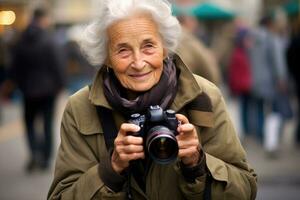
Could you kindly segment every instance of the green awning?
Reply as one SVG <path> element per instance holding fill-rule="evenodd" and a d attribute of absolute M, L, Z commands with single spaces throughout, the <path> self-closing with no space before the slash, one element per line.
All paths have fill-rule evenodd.
<path fill-rule="evenodd" d="M 224 9 L 214 4 L 210 3 L 203 3 L 196 6 L 192 9 L 193 14 L 200 20 L 229 20 L 234 18 L 235 17 L 235 13 L 232 12 Z"/>
<path fill-rule="evenodd" d="M 295 15 L 299 14 L 300 1 L 298 0 L 292 0 L 290 1 L 284 5 L 284 9 L 288 15 L 292 16 Z"/>

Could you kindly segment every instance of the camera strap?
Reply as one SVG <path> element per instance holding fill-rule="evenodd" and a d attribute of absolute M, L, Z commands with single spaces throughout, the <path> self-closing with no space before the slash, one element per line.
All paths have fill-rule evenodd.
<path fill-rule="evenodd" d="M 213 199 L 211 197 L 211 191 L 212 179 L 213 181 L 211 174 L 207 173 L 205 184 L 203 199 L 205 200 L 209 200 Z"/>
<path fill-rule="evenodd" d="M 102 106 L 99 106 L 95 105 L 99 121 L 103 130 L 104 139 L 105 139 L 106 148 L 108 152 L 114 147 L 114 141 L 117 136 L 118 132 L 116 125 L 115 126 L 113 115 L 111 110 Z M 91 90 L 91 85 L 88 85 L 89 90 Z"/>
<path fill-rule="evenodd" d="M 100 106 L 96 106 L 97 114 L 103 130 L 104 139 L 105 139 L 106 148 L 109 153 L 114 147 L 114 141 L 117 136 L 118 132 L 117 128 L 116 127 L 112 112 L 110 109 Z M 132 200 L 131 188 L 130 170 L 128 174 L 128 179 L 127 198 L 128 200 Z"/>
<path fill-rule="evenodd" d="M 103 130 L 103 133 L 107 150 L 109 151 L 110 150 L 114 147 L 114 141 L 117 136 L 118 132 L 118 131 L 114 122 L 114 119 L 111 110 L 107 108 L 100 106 L 96 106 L 97 113 Z"/>

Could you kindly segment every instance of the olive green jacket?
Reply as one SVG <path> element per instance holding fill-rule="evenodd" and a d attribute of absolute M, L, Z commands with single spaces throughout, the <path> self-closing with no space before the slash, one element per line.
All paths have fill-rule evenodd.
<path fill-rule="evenodd" d="M 206 153 L 206 163 L 209 173 L 213 178 L 211 189 L 212 193 L 212 199 L 244 200 L 249 199 L 255 199 L 256 193 L 256 175 L 247 162 L 245 152 L 241 145 L 226 109 L 223 97 L 217 87 L 205 79 L 191 73 L 176 55 L 176 65 L 181 71 L 179 79 L 179 88 L 171 109 L 184 114 L 189 118 L 190 122 L 196 126 L 203 148 Z M 61 128 L 61 142 L 57 157 L 54 178 L 47 199 L 68 199 L 72 200 L 107 199 L 113 200 L 126 199 L 126 189 L 119 192 L 114 192 L 104 184 L 99 175 L 99 170 L 110 161 L 103 136 L 103 131 L 96 112 L 95 105 L 111 108 L 103 95 L 101 69 L 91 88 L 85 87 L 70 97 L 64 112 Z M 131 179 L 131 190 L 134 200 L 184 200 L 203 199 L 206 175 L 197 178 L 194 183 L 186 182 L 181 172 L 179 161 L 168 165 L 160 165 L 153 163 L 149 170 L 146 181 L 146 193 L 142 191 L 135 180 Z M 186 105 L 198 96 L 207 94 L 208 101 L 200 102 L 202 110 L 185 109 Z M 120 127 L 124 120 L 117 112 L 113 112 L 116 125 Z M 110 174 L 114 177 L 119 175 L 108 169 L 105 173 Z"/>

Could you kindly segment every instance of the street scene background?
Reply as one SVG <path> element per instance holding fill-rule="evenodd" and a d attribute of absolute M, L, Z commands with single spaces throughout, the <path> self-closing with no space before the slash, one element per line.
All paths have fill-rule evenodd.
<path fill-rule="evenodd" d="M 257 200 L 298 200 L 300 195 L 300 142 L 296 139 L 299 132 L 299 97 L 297 91 L 299 80 L 290 68 L 287 58 L 286 52 L 291 43 L 295 28 L 296 35 L 300 33 L 299 29 L 300 19 L 299 9 L 300 1 L 281 0 L 212 0 L 208 1 L 172 0 L 173 13 L 181 19 L 182 26 L 196 37 L 201 44 L 208 56 L 212 61 L 203 62 L 214 68 L 217 78 L 211 79 L 220 89 L 225 98 L 228 109 L 242 144 L 247 154 L 247 159 L 258 175 L 258 189 Z M 53 178 L 55 158 L 60 141 L 59 135 L 61 119 L 68 97 L 81 88 L 91 83 L 96 72 L 96 68 L 91 65 L 80 51 L 79 44 L 82 31 L 88 22 L 97 16 L 97 9 L 101 4 L 101 0 L 9 0 L 0 0 L 0 169 L 0 199 L 7 200 L 21 199 L 26 200 L 36 200 L 45 199 Z M 24 114 L 22 95 L 18 88 L 10 81 L 10 65 L 12 61 L 12 49 L 19 36 L 29 23 L 32 11 L 38 7 L 46 7 L 49 11 L 52 19 L 51 31 L 56 41 L 64 52 L 64 65 L 61 69 L 64 73 L 65 84 L 56 97 L 53 116 L 53 155 L 50 160 L 49 166 L 29 172 L 27 164 L 30 158 L 26 136 L 26 131 L 23 118 Z M 282 58 L 277 75 L 278 79 L 274 81 L 274 88 L 280 95 L 266 101 L 263 95 L 259 96 L 253 91 L 257 91 L 254 84 L 256 77 L 263 74 L 262 68 L 255 65 L 259 56 L 255 45 L 261 28 L 265 28 L 269 38 L 277 38 L 281 45 L 276 58 Z M 251 69 L 251 82 L 243 88 L 234 85 L 236 67 L 233 56 L 237 49 L 240 54 L 242 45 L 248 64 L 242 63 Z M 273 110 L 274 102 L 284 96 L 285 107 L 282 112 Z M 43 122 L 38 120 L 35 123 L 39 132 L 43 132 Z M 238 76 L 245 78 L 250 75 L 245 73 L 246 67 Z M 209 79 L 192 67 L 192 71 Z M 260 104 L 264 107 L 259 114 Z M 264 95 L 271 89 L 266 89 Z M 274 134 L 267 134 L 273 130 Z"/>

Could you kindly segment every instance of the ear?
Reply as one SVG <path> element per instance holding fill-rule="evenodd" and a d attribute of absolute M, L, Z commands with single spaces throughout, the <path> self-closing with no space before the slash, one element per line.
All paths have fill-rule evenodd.
<path fill-rule="evenodd" d="M 168 50 L 165 48 L 163 48 L 163 57 L 164 59 L 168 57 Z"/>
<path fill-rule="evenodd" d="M 106 53 L 107 51 L 106 55 L 107 53 L 105 60 L 104 59 L 104 64 L 109 67 L 112 68 L 111 66 L 112 66 L 111 60 L 110 57 L 110 48 L 109 43 L 108 41 L 106 48 Z"/>
<path fill-rule="evenodd" d="M 107 56 L 104 62 L 104 63 L 107 67 L 112 68 L 111 66 L 111 62 L 109 58 L 108 57 L 110 56 Z"/>

